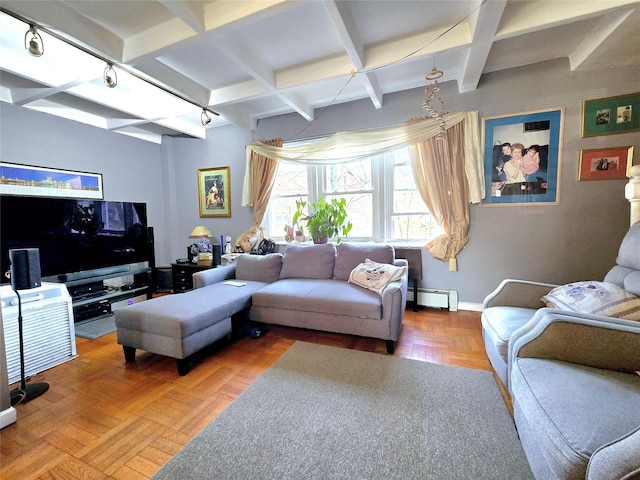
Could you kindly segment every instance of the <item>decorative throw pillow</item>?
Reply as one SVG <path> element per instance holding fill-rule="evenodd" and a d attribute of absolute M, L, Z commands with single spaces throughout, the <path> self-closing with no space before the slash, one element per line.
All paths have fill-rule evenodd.
<path fill-rule="evenodd" d="M 279 278 L 282 279 L 292 278 L 311 279 L 331 279 L 333 274 L 336 251 L 335 245 L 330 243 L 324 244 L 288 244 L 282 261 L 282 267 Z"/>
<path fill-rule="evenodd" d="M 337 245 L 337 252 L 333 274 L 333 279 L 348 281 L 350 275 L 353 269 L 367 259 L 380 263 L 393 264 L 395 259 L 395 254 L 394 249 L 391 245 L 375 244 L 371 245 L 367 244 L 362 245 L 352 244 L 343 242 Z"/>
<path fill-rule="evenodd" d="M 541 299 L 548 307 L 583 313 L 614 317 L 631 320 L 640 320 L 640 298 L 626 291 L 622 288 L 612 283 L 592 281 L 584 281 L 569 284 L 555 288 Z"/>
<path fill-rule="evenodd" d="M 254 255 L 248 254 L 239 256 L 236 262 L 235 278 L 239 280 L 259 281 L 269 283 L 276 282 L 279 278 L 282 262 L 282 254 L 278 253 L 263 255 Z"/>
<path fill-rule="evenodd" d="M 406 271 L 407 266 L 395 266 L 390 264 L 378 263 L 366 258 L 365 262 L 358 265 L 353 269 L 349 277 L 348 282 L 365 288 L 373 291 L 381 295 L 386 286 L 390 283 L 401 278 Z"/>

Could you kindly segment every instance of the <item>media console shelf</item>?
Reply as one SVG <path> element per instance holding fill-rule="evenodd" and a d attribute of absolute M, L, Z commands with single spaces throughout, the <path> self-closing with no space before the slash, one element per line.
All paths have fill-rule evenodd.
<path fill-rule="evenodd" d="M 152 267 L 137 265 L 127 265 L 85 272 L 81 272 L 55 277 L 56 282 L 65 284 L 71 296 L 75 323 L 90 320 L 112 314 L 117 309 L 140 300 L 152 298 Z M 108 280 L 115 280 L 113 283 Z M 129 281 L 133 277 L 133 282 Z"/>

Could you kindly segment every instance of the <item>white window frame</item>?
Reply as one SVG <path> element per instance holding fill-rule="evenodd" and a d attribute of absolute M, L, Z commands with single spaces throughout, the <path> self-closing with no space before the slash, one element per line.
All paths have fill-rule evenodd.
<path fill-rule="evenodd" d="M 400 243 L 418 243 L 422 244 L 430 239 L 425 238 L 407 239 L 398 239 L 392 238 L 393 228 L 393 216 L 398 215 L 431 215 L 425 204 L 424 210 L 399 213 L 394 212 L 393 202 L 394 192 L 394 151 L 387 154 L 371 157 L 372 190 L 362 190 L 363 193 L 372 193 L 372 237 L 348 237 L 349 241 Z M 325 166 L 319 165 L 308 165 L 307 170 L 307 182 L 309 203 L 317 202 L 321 196 L 330 195 L 352 194 L 355 192 L 326 192 L 325 179 Z M 263 223 L 265 227 L 265 236 L 270 236 L 275 240 L 284 241 L 284 232 L 270 232 L 270 211 L 268 206 Z"/>

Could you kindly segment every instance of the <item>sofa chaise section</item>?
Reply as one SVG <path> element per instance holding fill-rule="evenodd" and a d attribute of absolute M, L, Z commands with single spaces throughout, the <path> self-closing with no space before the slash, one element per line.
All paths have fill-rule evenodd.
<path fill-rule="evenodd" d="M 231 316 L 249 308 L 252 293 L 265 286 L 266 282 L 256 281 L 246 281 L 241 289 L 224 281 L 232 276 L 233 271 L 223 268 L 211 269 L 212 277 L 219 280 L 208 289 L 198 289 L 182 293 L 162 296 L 118 310 L 115 317 L 118 344 L 122 345 L 126 362 L 134 362 L 136 349 L 176 358 L 178 373 L 184 375 L 188 374 L 191 355 L 210 344 L 225 337 L 229 337 L 232 332 Z"/>

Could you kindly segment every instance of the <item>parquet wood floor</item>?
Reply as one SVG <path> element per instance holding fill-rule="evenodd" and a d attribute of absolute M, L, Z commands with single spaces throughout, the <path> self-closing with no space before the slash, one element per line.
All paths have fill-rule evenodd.
<path fill-rule="evenodd" d="M 197 355 L 187 376 L 178 377 L 174 360 L 138 351 L 135 364 L 125 364 L 122 349 L 116 342 L 115 333 L 95 340 L 77 339 L 78 358 L 37 375 L 31 380 L 48 382 L 51 388 L 43 396 L 17 407 L 18 422 L 0 430 L 0 476 L 3 480 L 58 479 L 112 479 L 127 480 L 148 479 L 244 390 L 297 340 L 386 354 L 384 341 L 342 335 L 273 326 L 262 338 L 254 340 L 247 337 L 218 343 Z M 422 308 L 417 312 L 407 309 L 401 338 L 396 347 L 396 356 L 449 365 L 491 370 L 482 342 L 479 312 L 450 312 Z M 508 395 L 502 390 L 507 405 L 511 408 Z"/>

